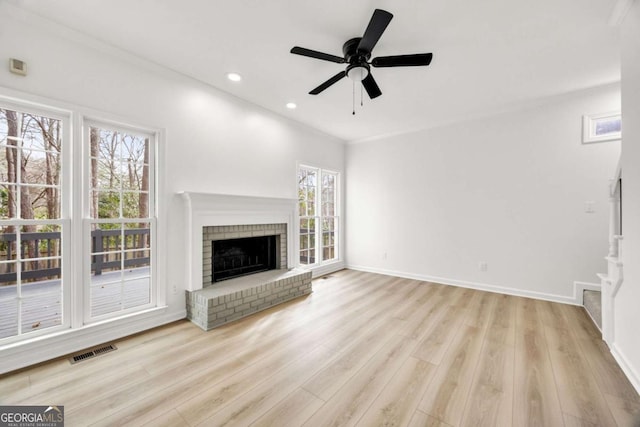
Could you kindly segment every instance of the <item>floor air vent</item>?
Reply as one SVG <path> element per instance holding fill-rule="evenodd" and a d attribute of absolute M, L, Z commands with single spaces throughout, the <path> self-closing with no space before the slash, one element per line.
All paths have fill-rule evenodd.
<path fill-rule="evenodd" d="M 73 364 L 92 358 L 93 358 L 106 353 L 117 350 L 116 346 L 112 344 L 104 346 L 79 354 L 73 356 L 69 359 L 72 365 Z"/>

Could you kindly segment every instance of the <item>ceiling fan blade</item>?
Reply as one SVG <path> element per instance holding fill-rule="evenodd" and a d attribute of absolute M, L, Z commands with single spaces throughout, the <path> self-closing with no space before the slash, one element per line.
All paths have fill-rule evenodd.
<path fill-rule="evenodd" d="M 309 57 L 338 63 L 345 63 L 345 59 L 341 57 L 325 53 L 304 48 L 296 46 L 291 49 L 290 53 Z"/>
<path fill-rule="evenodd" d="M 359 43 L 357 50 L 370 53 L 378 41 L 393 17 L 391 13 L 380 9 L 376 9 L 366 29 L 362 38 Z"/>
<path fill-rule="evenodd" d="M 417 66 L 427 66 L 431 63 L 433 55 L 432 53 L 426 53 L 424 54 L 418 54 L 402 55 L 378 57 L 374 58 L 371 62 L 372 67 L 394 67 Z"/>
<path fill-rule="evenodd" d="M 367 77 L 362 80 L 362 84 L 367 92 L 370 98 L 373 99 L 381 95 L 382 93 L 376 82 L 371 74 L 368 74 Z"/>
<path fill-rule="evenodd" d="M 346 76 L 346 72 L 345 71 L 341 71 L 341 72 L 337 74 L 311 91 L 310 90 L 309 94 L 314 95 L 316 95 L 320 93 Z"/>

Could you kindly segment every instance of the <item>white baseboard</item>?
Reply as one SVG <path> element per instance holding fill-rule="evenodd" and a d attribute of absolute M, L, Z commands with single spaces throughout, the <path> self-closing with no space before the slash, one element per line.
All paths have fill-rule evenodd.
<path fill-rule="evenodd" d="M 17 342 L 0 348 L 0 374 L 5 373 L 76 352 L 85 349 L 175 321 L 186 318 L 186 309 L 168 314 L 166 306 L 131 315 L 123 318 L 97 324 L 89 325 L 79 329 L 71 329 L 61 332 L 36 338 L 32 340 Z"/>
<path fill-rule="evenodd" d="M 340 261 L 332 263 L 316 267 L 310 268 L 312 272 L 312 277 L 315 278 L 332 273 L 339 271 L 345 268 L 345 264 L 344 261 Z"/>
<path fill-rule="evenodd" d="M 543 300 L 573 305 L 580 305 L 576 298 L 575 291 L 573 296 L 567 296 L 555 294 L 551 294 L 493 285 L 439 277 L 382 269 L 347 264 L 345 268 L 361 271 L 387 275 L 418 280 L 479 290 L 497 293 Z M 584 282 L 575 282 L 579 284 Z"/>
<path fill-rule="evenodd" d="M 610 348 L 611 353 L 629 380 L 637 392 L 640 394 L 640 376 L 628 361 L 627 359 L 614 343 Z"/>

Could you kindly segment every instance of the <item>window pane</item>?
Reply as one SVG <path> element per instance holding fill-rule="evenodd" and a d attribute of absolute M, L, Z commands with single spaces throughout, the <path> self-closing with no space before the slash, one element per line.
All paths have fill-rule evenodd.
<path fill-rule="evenodd" d="M 324 219 L 323 220 L 323 231 L 331 231 L 335 229 L 335 222 L 334 218 L 326 218 Z"/>
<path fill-rule="evenodd" d="M 151 223 L 147 221 L 124 223 L 123 219 L 152 218 L 151 153 L 150 138 L 146 135 L 93 127 L 89 129 L 91 157 L 90 161 L 92 193 L 90 217 L 115 220 L 107 224 L 94 224 L 92 233 L 93 251 L 91 258 L 92 267 L 91 294 L 91 316 L 117 312 L 129 308 L 151 303 Z"/>
<path fill-rule="evenodd" d="M 62 257 L 62 226 L 58 224 L 47 224 L 45 220 L 62 218 L 61 208 L 62 138 L 62 120 L 25 112 L 0 109 L 0 218 L 8 220 L 8 224 L 0 228 L 0 337 L 24 334 L 61 325 L 63 321 L 62 304 L 63 298 Z"/>
<path fill-rule="evenodd" d="M 2 289 L 0 286 L 0 339 L 17 335 L 18 333 L 18 299 L 14 298 L 6 299 L 2 298 Z"/>
<path fill-rule="evenodd" d="M 122 195 L 123 213 L 123 217 L 128 218 L 133 218 L 148 217 L 149 212 L 148 205 L 148 193 L 128 192 L 123 192 Z"/>
<path fill-rule="evenodd" d="M 134 275 L 149 274 L 150 256 L 150 250 L 143 250 L 141 251 L 133 251 L 125 252 L 125 267 L 127 274 Z"/>
<path fill-rule="evenodd" d="M 15 148 L 10 146 L 0 146 L 0 182 L 7 183 L 17 183 L 15 166 L 17 152 Z"/>
<path fill-rule="evenodd" d="M 121 157 L 123 161 L 141 164 L 149 164 L 149 139 L 141 135 L 129 134 L 122 134 L 122 152 Z"/>
<path fill-rule="evenodd" d="M 324 232 L 323 235 L 323 246 L 332 246 L 334 243 L 334 233 L 332 232 Z"/>
<path fill-rule="evenodd" d="M 0 186 L 0 218 L 5 219 L 12 219 L 16 217 L 17 210 L 16 199 L 17 190 L 17 186 L 13 185 L 8 185 L 4 184 Z"/>
<path fill-rule="evenodd" d="M 40 295 L 33 297 L 23 298 L 21 306 L 22 318 L 22 333 L 26 333 L 57 326 L 62 324 L 62 296 L 61 285 L 58 283 L 57 292 Z"/>
<path fill-rule="evenodd" d="M 310 264 L 309 259 L 309 251 L 307 250 L 301 250 L 300 253 L 300 263 L 304 265 L 306 265 Z"/>
<path fill-rule="evenodd" d="M 122 249 L 122 235 L 121 224 L 115 223 L 103 223 L 99 224 L 92 224 L 91 238 L 92 244 L 92 253 L 100 253 L 105 252 L 118 251 Z"/>
<path fill-rule="evenodd" d="M 37 150 L 28 150 L 24 149 L 21 152 L 22 159 L 21 182 L 31 184 L 50 185 L 55 186 L 59 185 L 60 179 L 60 155 L 56 152 L 48 152 Z"/>
<path fill-rule="evenodd" d="M 620 115 L 615 117 L 610 117 L 596 120 L 595 125 L 595 135 L 597 136 L 606 135 L 614 133 L 621 132 L 621 119 Z"/>
<path fill-rule="evenodd" d="M 22 186 L 20 195 L 21 199 L 21 219 L 56 219 L 60 218 L 60 193 L 59 188 L 53 187 L 29 186 Z"/>
<path fill-rule="evenodd" d="M 18 262 L 0 262 L 0 299 L 5 298 L 13 297 L 17 297 L 17 270 Z M 7 256 L 4 253 L 3 258 Z"/>
<path fill-rule="evenodd" d="M 324 203 L 323 205 L 322 214 L 325 216 L 334 216 L 335 214 L 334 208 L 334 204 L 332 203 Z"/>
<path fill-rule="evenodd" d="M 151 296 L 150 291 L 150 276 L 139 275 L 139 277 L 124 282 L 124 290 L 123 309 L 149 304 Z"/>
<path fill-rule="evenodd" d="M 147 249 L 151 247 L 150 228 L 151 227 L 150 223 L 130 223 L 125 225 L 125 249 Z"/>
<path fill-rule="evenodd" d="M 92 191 L 92 204 L 94 205 L 92 208 L 92 218 L 111 219 L 115 219 L 120 218 L 120 193 L 112 191 Z"/>
<path fill-rule="evenodd" d="M 90 308 L 92 317 L 98 316 L 123 310 L 122 309 L 122 285 L 121 281 L 108 283 L 104 282 L 98 283 L 91 282 L 90 293 L 91 303 Z"/>
<path fill-rule="evenodd" d="M 61 227 L 52 223 L 46 225 L 38 225 L 22 226 L 20 235 L 21 243 L 21 259 L 27 260 L 21 263 L 21 281 L 23 285 L 23 296 L 26 288 L 26 283 L 34 284 L 38 284 L 37 292 L 50 292 L 53 285 L 59 287 L 61 282 L 62 274 L 62 250 Z"/>

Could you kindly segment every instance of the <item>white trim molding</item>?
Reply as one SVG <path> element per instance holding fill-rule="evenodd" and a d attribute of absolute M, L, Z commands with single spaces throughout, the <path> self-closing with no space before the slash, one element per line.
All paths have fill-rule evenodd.
<path fill-rule="evenodd" d="M 287 268 L 295 267 L 294 239 L 296 235 L 294 227 L 297 203 L 297 199 L 276 198 L 181 191 L 179 193 L 185 201 L 185 212 L 187 225 L 186 246 L 187 267 L 186 278 L 186 290 L 191 291 L 202 289 L 203 254 L 202 239 L 203 226 L 221 226 L 283 223 L 287 224 Z"/>
<path fill-rule="evenodd" d="M 186 318 L 186 308 L 172 313 L 166 307 L 158 307 L 132 314 L 115 319 L 88 325 L 80 329 L 69 329 L 65 331 L 10 344 L 0 348 L 0 375 L 9 372 L 49 360 L 67 355 L 101 344 Z"/>
<path fill-rule="evenodd" d="M 610 351 L 613 356 L 622 370 L 629 380 L 637 392 L 640 394 L 640 374 L 634 370 L 633 365 L 627 359 L 624 355 L 618 348 L 615 343 L 612 345 L 610 345 Z"/>
<path fill-rule="evenodd" d="M 374 273 L 424 281 L 467 288 L 484 291 L 509 295 L 536 299 L 573 305 L 581 305 L 576 296 L 575 291 L 573 296 L 568 296 L 531 291 L 520 289 L 493 285 L 447 278 L 416 274 L 384 269 L 372 268 L 364 266 L 351 265 L 347 264 L 345 268 L 354 270 Z M 591 286 L 599 286 L 594 284 L 588 284 Z"/>

